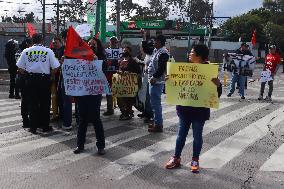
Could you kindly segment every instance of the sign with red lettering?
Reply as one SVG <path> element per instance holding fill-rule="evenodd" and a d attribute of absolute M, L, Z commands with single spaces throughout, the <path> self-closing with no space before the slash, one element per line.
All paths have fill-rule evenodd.
<path fill-rule="evenodd" d="M 114 74 L 112 78 L 112 92 L 113 96 L 120 97 L 134 97 L 137 95 L 138 91 L 138 75 L 133 73 L 116 73 L 118 74 Z"/>
<path fill-rule="evenodd" d="M 103 60 L 90 61 L 79 59 L 65 59 L 62 67 L 62 71 L 64 82 L 65 91 L 67 95 L 74 96 L 99 95 L 97 94 L 110 94 L 110 89 L 105 75 L 102 70 L 102 66 Z"/>

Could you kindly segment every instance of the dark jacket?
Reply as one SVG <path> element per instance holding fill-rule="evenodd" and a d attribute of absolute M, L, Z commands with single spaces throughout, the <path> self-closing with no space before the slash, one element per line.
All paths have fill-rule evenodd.
<path fill-rule="evenodd" d="M 122 59 L 119 63 L 119 70 L 124 72 L 126 71 L 132 73 L 140 74 L 141 72 L 141 70 L 139 64 L 131 57 L 127 62 L 123 62 Z"/>

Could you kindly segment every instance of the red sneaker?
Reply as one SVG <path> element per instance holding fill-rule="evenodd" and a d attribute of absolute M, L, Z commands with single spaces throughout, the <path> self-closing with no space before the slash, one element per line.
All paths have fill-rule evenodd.
<path fill-rule="evenodd" d="M 172 156 L 174 157 L 170 157 L 172 158 L 166 163 L 165 168 L 168 169 L 172 169 L 177 168 L 181 166 L 180 161 L 181 163 L 181 158 L 179 158 Z"/>
<path fill-rule="evenodd" d="M 194 173 L 198 173 L 199 171 L 199 161 L 192 160 L 191 163 L 191 171 Z"/>

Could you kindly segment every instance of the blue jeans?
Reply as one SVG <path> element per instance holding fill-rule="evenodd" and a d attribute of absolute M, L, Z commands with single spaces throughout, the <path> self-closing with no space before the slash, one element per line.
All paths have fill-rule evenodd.
<path fill-rule="evenodd" d="M 72 122 L 72 97 L 67 95 L 66 96 L 63 80 L 59 83 L 61 83 L 61 96 L 63 112 L 63 124 L 66 128 L 67 127 L 71 126 Z"/>
<path fill-rule="evenodd" d="M 150 101 L 154 115 L 154 120 L 155 126 L 161 127 L 163 124 L 162 112 L 161 97 L 164 85 L 162 84 L 153 84 L 155 85 L 149 84 Z"/>
<path fill-rule="evenodd" d="M 176 140 L 175 155 L 176 157 L 180 157 L 184 146 L 185 144 L 186 138 L 188 134 L 189 128 L 190 130 L 190 125 L 192 126 L 193 136 L 193 158 L 199 158 L 200 153 L 202 148 L 203 141 L 202 132 L 203 134 L 203 129 L 205 122 L 205 120 L 195 120 L 193 121 L 188 119 L 188 118 L 181 116 L 179 116 L 179 128 L 178 135 Z"/>
<path fill-rule="evenodd" d="M 153 113 L 151 104 L 150 100 L 149 87 L 149 83 L 147 87 L 146 98 L 144 111 L 145 117 L 149 118 L 153 118 Z"/>
<path fill-rule="evenodd" d="M 79 125 L 77 135 L 77 147 L 82 148 L 80 149 L 84 148 L 85 141 L 87 129 L 87 126 L 89 122 L 93 124 L 94 126 L 96 137 L 96 141 L 97 139 L 96 145 L 98 149 L 104 149 L 105 147 L 105 139 L 103 126 L 102 122 L 100 118 L 100 109 L 102 97 L 102 95 L 96 95 L 92 96 L 90 95 L 88 96 L 83 96 L 77 97 L 78 108 L 79 118 Z"/>
<path fill-rule="evenodd" d="M 229 94 L 231 95 L 233 94 L 235 90 L 235 86 L 238 81 L 239 83 L 239 92 L 240 96 L 244 96 L 244 92 L 245 86 L 246 76 L 242 76 L 237 74 L 234 74 L 231 81 L 229 89 Z"/>

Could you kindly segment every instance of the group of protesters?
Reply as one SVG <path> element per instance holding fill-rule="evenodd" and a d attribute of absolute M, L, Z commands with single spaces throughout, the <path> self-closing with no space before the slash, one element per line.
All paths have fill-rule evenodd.
<path fill-rule="evenodd" d="M 76 102 L 75 109 L 76 121 L 78 126 L 77 137 L 77 147 L 74 151 L 75 155 L 84 152 L 87 128 L 88 123 L 92 123 L 95 129 L 98 152 L 101 155 L 105 154 L 105 140 L 103 124 L 100 112 L 102 98 L 102 94 L 81 96 L 76 98 L 67 95 L 64 85 L 64 79 L 59 65 L 64 64 L 64 59 L 69 59 L 64 54 L 67 33 L 65 30 L 60 37 L 54 37 L 52 44 L 52 50 L 42 45 L 43 40 L 41 34 L 34 34 L 31 39 L 25 40 L 17 56 L 18 61 L 15 64 L 16 70 L 22 82 L 21 87 L 23 127 L 28 128 L 31 133 L 36 134 L 39 127 L 44 132 L 48 132 L 53 130 L 50 125 L 50 109 L 51 103 L 59 109 L 58 113 L 63 123 L 62 128 L 67 130 L 72 129 L 72 102 Z M 169 52 L 165 46 L 166 42 L 166 36 L 160 35 L 153 39 L 146 39 L 146 33 L 142 31 L 143 39 L 141 46 L 141 51 L 144 55 L 143 59 L 133 56 L 133 52 L 130 46 L 124 46 L 122 56 L 118 59 L 108 60 L 105 49 L 100 40 L 95 36 L 87 41 L 94 53 L 94 60 L 103 60 L 102 69 L 111 88 L 113 74 L 117 74 L 134 73 L 138 75 L 139 85 L 140 91 L 144 89 L 142 107 L 138 108 L 141 112 L 138 117 L 144 118 L 144 122 L 148 124 L 148 132 L 155 133 L 159 133 L 163 132 L 163 119 L 161 99 L 166 80 L 171 79 L 166 74 L 167 63 L 170 56 Z M 175 153 L 165 165 L 167 169 L 178 168 L 181 164 L 181 155 L 190 126 L 193 131 L 193 154 L 191 164 L 191 172 L 199 172 L 199 157 L 202 147 L 202 134 L 205 123 L 210 117 L 210 108 L 186 106 L 177 106 L 176 108 L 179 119 L 179 129 L 176 142 Z M 137 101 L 142 100 L 135 97 L 120 97 L 116 98 L 110 94 L 106 94 L 107 108 L 102 116 L 113 116 L 116 101 L 121 113 L 119 120 L 130 120 L 134 115 L 133 106 L 138 106 Z M 209 49 L 206 45 L 200 44 L 193 46 L 189 54 L 189 61 L 193 63 L 208 64 Z M 236 81 L 240 83 L 240 89 L 241 97 L 244 97 L 243 88 L 245 81 L 238 78 L 234 78 L 230 90 L 229 97 L 234 91 Z M 218 97 L 220 97 L 222 92 L 222 84 L 218 78 L 213 78 L 212 81 L 216 86 Z M 114 49 L 120 48 L 119 41 L 116 37 L 111 37 L 109 48 Z M 52 102 L 52 92 L 57 95 L 57 102 Z M 14 98 L 13 85 L 9 97 Z M 262 84 L 261 95 L 263 95 L 263 89 L 265 84 Z M 20 96 L 17 92 L 15 97 L 20 98 Z M 270 81 L 269 86 L 273 86 Z"/>

